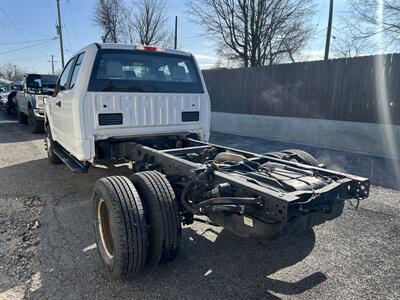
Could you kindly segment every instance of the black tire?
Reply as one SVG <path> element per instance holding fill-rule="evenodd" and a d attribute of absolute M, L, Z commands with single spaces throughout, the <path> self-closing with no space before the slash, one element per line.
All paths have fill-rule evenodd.
<path fill-rule="evenodd" d="M 312 166 L 318 167 L 319 165 L 319 163 L 317 159 L 309 153 L 302 150 L 296 149 L 288 149 L 281 152 L 286 153 L 292 156 L 291 158 L 293 158 L 300 163 L 306 164 Z"/>
<path fill-rule="evenodd" d="M 15 102 L 16 103 L 15 99 L 16 97 L 14 93 L 14 95 L 10 95 L 8 96 L 7 107 L 7 114 L 9 115 L 13 114 L 14 109 L 16 113 L 16 106 Z"/>
<path fill-rule="evenodd" d="M 139 274 L 145 268 L 148 248 L 147 227 L 144 209 L 140 197 L 132 183 L 127 177 L 121 176 L 113 176 L 99 179 L 94 186 L 93 197 L 93 216 L 95 227 L 95 234 L 98 251 L 102 261 L 113 278 L 121 279 Z"/>
<path fill-rule="evenodd" d="M 47 123 L 46 127 L 46 131 L 45 148 L 46 153 L 47 151 L 48 161 L 52 164 L 61 164 L 62 162 L 60 158 L 55 154 L 53 150 L 57 147 L 57 146 L 52 137 L 50 126 Z"/>
<path fill-rule="evenodd" d="M 147 263 L 148 266 L 154 266 L 172 261 L 177 257 L 181 241 L 181 237 L 182 231 L 178 206 L 173 189 L 164 175 L 156 171 L 147 171 L 134 174 L 130 178 L 137 190 L 143 202 L 147 214 L 147 218 L 149 225 L 149 249 Z"/>
<path fill-rule="evenodd" d="M 17 116 L 18 122 L 22 124 L 26 124 L 27 122 L 27 116 L 19 110 L 18 105 L 16 109 L 17 113 Z"/>
<path fill-rule="evenodd" d="M 29 106 L 28 113 L 28 124 L 31 131 L 31 133 L 37 134 L 38 133 L 43 133 L 44 131 L 44 122 L 40 120 L 38 120 L 34 114 L 33 109 L 30 107 Z"/>

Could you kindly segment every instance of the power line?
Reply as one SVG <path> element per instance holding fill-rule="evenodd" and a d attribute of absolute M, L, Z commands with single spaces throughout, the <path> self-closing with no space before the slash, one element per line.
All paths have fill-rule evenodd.
<path fill-rule="evenodd" d="M 48 55 L 41 55 L 43 56 L 29 57 L 18 58 L 14 59 L 13 57 L 12 61 L 16 61 L 27 60 L 32 60 L 41 58 L 48 57 Z"/>
<path fill-rule="evenodd" d="M 18 51 L 23 50 L 28 48 L 37 46 L 43 44 L 44 44 L 57 39 L 58 38 L 52 38 L 54 39 L 47 40 L 43 42 L 38 43 L 31 45 L 30 45 L 20 48 L 15 49 L 2 52 L 0 52 L 0 54 L 5 54 Z"/>
<path fill-rule="evenodd" d="M 21 44 L 32 43 L 46 41 L 49 39 L 39 39 L 41 40 L 36 40 L 24 41 L 14 42 L 10 42 L 0 43 L 0 45 L 6 45 Z"/>
<path fill-rule="evenodd" d="M 16 30 L 23 39 L 23 40 L 27 41 L 26 37 L 22 34 L 22 32 L 17 29 L 17 27 L 13 21 L 8 15 L 4 9 L 0 6 L 0 9 L 9 21 L 13 26 L 15 30 Z M 35 48 L 33 44 L 32 48 L 33 47 L 37 53 L 42 55 L 45 53 L 42 53 Z M 2 54 L 4 54 L 3 52 Z"/>
<path fill-rule="evenodd" d="M 31 34 L 39 36 L 46 38 L 51 38 L 51 36 L 45 35 L 35 32 L 17 27 L 12 24 L 13 26 L 11 26 L 8 24 L 0 21 L 0 25 L 5 26 L 5 27 L 13 29 L 19 32 L 23 32 L 29 34 Z M 0 8 L 1 10 L 1 6 Z"/>

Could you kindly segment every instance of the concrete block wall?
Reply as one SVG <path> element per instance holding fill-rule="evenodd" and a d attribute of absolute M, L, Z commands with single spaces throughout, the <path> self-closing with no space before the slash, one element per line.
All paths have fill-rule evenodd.
<path fill-rule="evenodd" d="M 399 159 L 400 143 L 400 125 L 353 122 L 315 119 L 284 117 L 278 117 L 259 115 L 241 114 L 218 112 L 212 112 L 211 119 L 211 130 L 215 131 L 247 136 L 265 138 L 279 141 L 296 143 L 326 148 L 390 158 L 395 159 Z"/>

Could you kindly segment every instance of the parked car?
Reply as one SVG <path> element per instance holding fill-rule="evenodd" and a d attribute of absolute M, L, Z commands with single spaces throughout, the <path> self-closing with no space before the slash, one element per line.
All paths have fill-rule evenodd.
<path fill-rule="evenodd" d="M 2 110 L 6 108 L 8 99 L 7 101 L 8 96 L 11 91 L 11 85 L 7 84 L 1 84 L 0 87 L 0 110 Z"/>
<path fill-rule="evenodd" d="M 271 240 L 289 234 L 302 234 L 303 230 L 339 217 L 347 199 L 365 199 L 369 193 L 369 179 L 325 169 L 311 154 L 295 149 L 263 154 L 258 154 L 208 143 L 210 128 L 210 102 L 205 83 L 196 60 L 190 53 L 157 47 L 114 44 L 91 44 L 75 54 L 66 65 L 57 83 L 53 96 L 45 99 L 46 150 L 50 164 L 64 163 L 74 172 L 86 172 L 92 164 L 108 164 L 127 161 L 134 172 L 130 177 L 112 176 L 99 179 L 93 189 L 93 223 L 98 252 L 108 272 L 117 279 L 137 274 L 145 268 L 170 262 L 178 255 L 181 240 L 182 226 L 206 220 L 194 216 L 200 215 L 240 236 Z"/>
<path fill-rule="evenodd" d="M 7 114 L 11 115 L 12 114 L 17 112 L 17 107 L 16 96 L 17 92 L 22 90 L 22 86 L 23 82 L 20 80 L 21 81 L 17 81 L 11 86 L 11 90 L 9 93 L 7 97 Z"/>
<path fill-rule="evenodd" d="M 56 76 L 52 75 L 31 74 L 27 74 L 23 80 L 22 87 L 16 93 L 15 97 L 17 116 L 19 123 L 28 123 L 28 124 L 32 133 L 40 133 L 44 132 L 44 96 L 53 94 L 57 78 Z"/>
<path fill-rule="evenodd" d="M 12 114 L 13 110 L 14 107 L 15 109 L 15 101 L 12 105 L 10 102 L 14 102 L 12 100 L 15 96 L 18 89 L 21 84 L 22 83 L 18 81 L 14 83 L 4 83 L 0 85 L 0 108 L 2 109 L 6 108 L 8 114 Z"/>

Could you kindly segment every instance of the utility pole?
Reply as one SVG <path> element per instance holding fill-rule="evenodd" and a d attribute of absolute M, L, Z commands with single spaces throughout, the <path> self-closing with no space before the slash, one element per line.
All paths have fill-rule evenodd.
<path fill-rule="evenodd" d="M 54 61 L 54 55 L 51 55 L 51 61 L 47 61 L 50 62 L 51 62 L 52 66 L 52 75 L 55 75 L 54 67 L 54 63 L 58 61 Z"/>
<path fill-rule="evenodd" d="M 60 5 L 59 0 L 56 0 L 57 4 L 58 18 L 58 23 L 56 27 L 57 29 L 57 33 L 59 36 L 60 42 L 61 60 L 62 64 L 62 68 L 64 68 L 64 51 L 63 46 L 62 29 L 61 18 L 60 9 Z"/>
<path fill-rule="evenodd" d="M 178 18 L 176 15 L 175 20 L 175 28 L 174 43 L 174 49 L 177 49 L 177 28 L 178 22 Z"/>
<path fill-rule="evenodd" d="M 325 50 L 325 54 L 324 59 L 327 60 L 328 60 L 329 56 L 330 43 L 332 26 L 333 10 L 333 1 L 335 0 L 330 0 L 329 11 L 328 25 L 327 30 L 326 41 Z"/>

